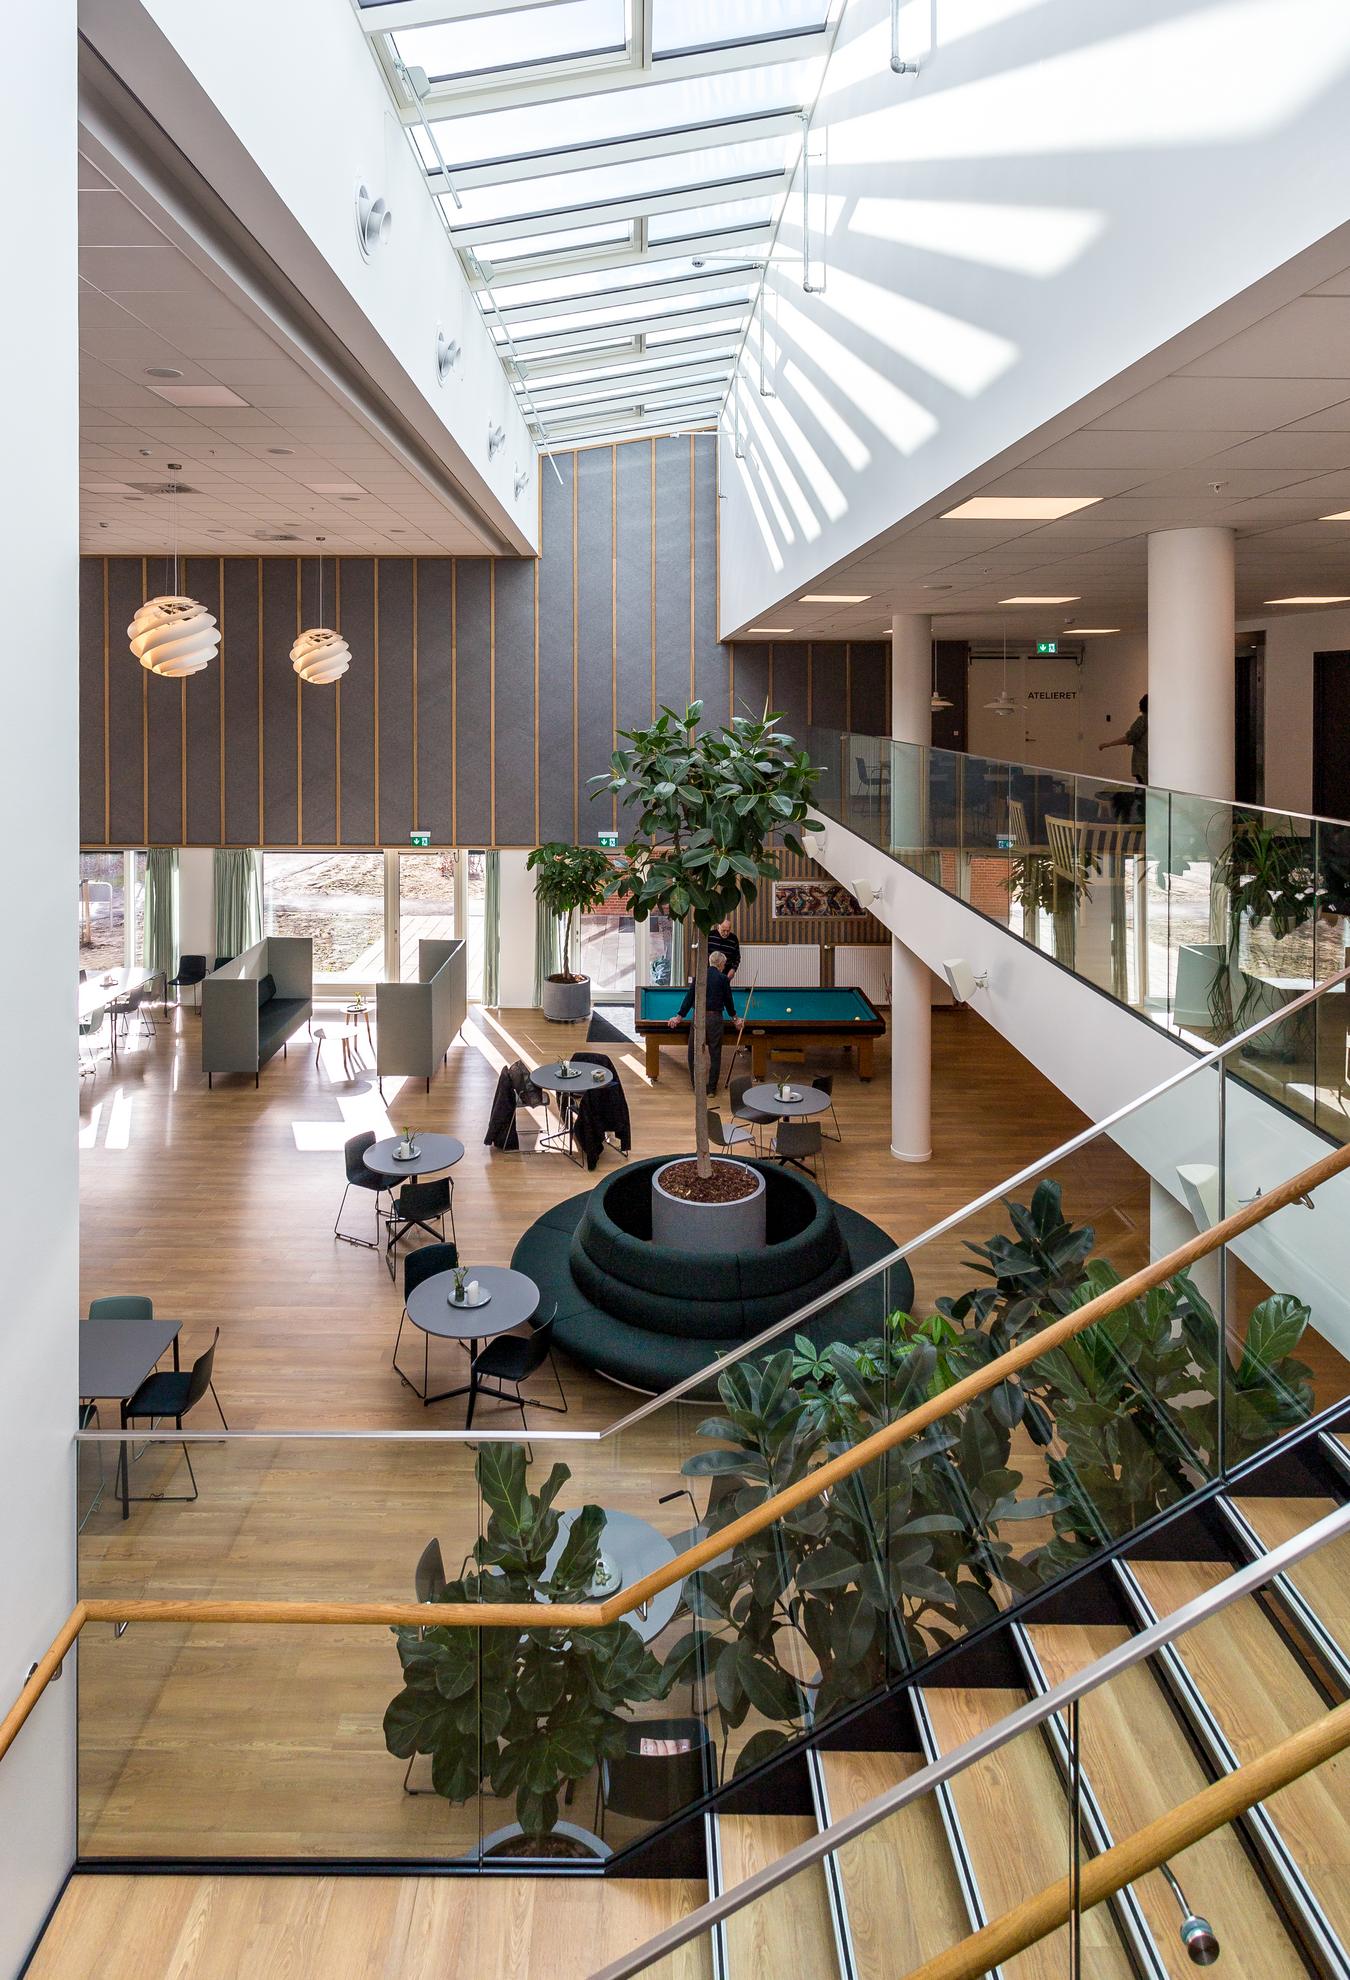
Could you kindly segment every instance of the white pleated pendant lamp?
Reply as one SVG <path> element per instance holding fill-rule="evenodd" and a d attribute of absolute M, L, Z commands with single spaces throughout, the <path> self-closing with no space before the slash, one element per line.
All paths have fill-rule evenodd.
<path fill-rule="evenodd" d="M 203 671 L 219 652 L 220 634 L 215 618 L 202 604 L 178 592 L 178 535 L 177 502 L 179 483 L 173 482 L 166 488 L 173 501 L 173 590 L 144 602 L 127 628 L 130 650 L 143 668 L 165 678 L 182 679 Z M 181 464 L 169 463 L 170 473 L 180 472 Z"/>
<path fill-rule="evenodd" d="M 320 625 L 301 632 L 289 652 L 294 670 L 303 682 L 313 684 L 326 684 L 337 680 L 348 670 L 351 660 L 350 648 L 340 633 Z M 323 555 L 319 554 L 319 617 L 323 617 Z"/>

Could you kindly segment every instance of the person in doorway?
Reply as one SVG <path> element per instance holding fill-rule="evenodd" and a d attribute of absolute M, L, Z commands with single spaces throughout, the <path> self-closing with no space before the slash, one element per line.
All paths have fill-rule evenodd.
<path fill-rule="evenodd" d="M 729 915 L 715 926 L 712 939 L 714 947 L 722 952 L 725 958 L 724 971 L 730 981 L 734 981 L 741 965 L 741 945 L 734 929 L 733 917 Z"/>
<path fill-rule="evenodd" d="M 741 1026 L 734 1006 L 725 952 L 716 947 L 710 954 L 707 973 L 706 1010 L 706 1044 L 708 1055 L 707 1092 L 714 1095 L 719 1085 L 725 1019 L 729 1017 L 737 1026 L 738 1038 Z M 674 1029 L 693 1012 L 694 985 L 691 979 L 678 1012 L 668 1020 L 668 1028 Z M 688 1048 L 688 1059 L 691 1084 L 697 1090 L 694 1067 L 694 1042 L 691 1024 Z"/>
<path fill-rule="evenodd" d="M 1144 694 L 1139 703 L 1139 713 L 1122 736 L 1105 740 L 1098 746 L 1101 751 L 1117 747 L 1129 747 L 1131 775 L 1135 784 L 1141 787 L 1147 785 L 1148 767 L 1148 695 Z M 1142 796 L 1120 792 L 1112 798 L 1112 807 L 1118 821 L 1126 822 L 1142 816 Z"/>

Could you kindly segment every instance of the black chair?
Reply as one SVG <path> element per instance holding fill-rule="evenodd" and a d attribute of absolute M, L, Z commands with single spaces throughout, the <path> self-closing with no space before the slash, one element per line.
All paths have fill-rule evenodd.
<path fill-rule="evenodd" d="M 213 967 L 216 971 L 235 959 L 231 956 L 223 955 L 216 955 Z"/>
<path fill-rule="evenodd" d="M 190 1370 L 157 1370 L 151 1373 L 128 1401 L 122 1405 L 121 1420 L 124 1432 L 138 1417 L 156 1420 L 171 1417 L 181 1432 L 183 1417 L 210 1391 L 224 1428 L 229 1429 L 212 1380 L 214 1355 L 221 1330 L 217 1327 L 210 1347 L 195 1360 Z M 153 1494 L 136 1496 L 162 1501 L 193 1502 L 199 1496 L 188 1445 L 184 1442 L 182 1447 L 193 1489 L 186 1495 Z M 127 1445 L 124 1439 L 119 1456 L 119 1475 L 123 1517 L 128 1519 L 130 1502 Z"/>
<path fill-rule="evenodd" d="M 449 1213 L 452 1239 L 457 1244 L 453 1202 L 453 1180 L 447 1176 L 424 1181 L 409 1181 L 403 1185 L 394 1203 L 393 1215 L 398 1221 L 398 1228 L 391 1231 L 391 1240 L 396 1242 L 409 1234 L 413 1228 L 422 1228 L 428 1236 L 441 1242 L 445 1241 L 444 1218 Z M 391 1247 L 386 1256 L 391 1278 L 395 1276 L 393 1252 Z M 439 1223 L 439 1229 L 432 1229 L 433 1222 Z"/>
<path fill-rule="evenodd" d="M 148 978 L 124 997 L 111 1003 L 108 1008 L 114 1025 L 121 1024 L 124 1039 L 129 1038 L 131 1016 L 139 1016 L 142 1036 L 155 1037 L 157 1028 L 152 1012 L 156 984 L 162 979 L 157 975 Z"/>
<path fill-rule="evenodd" d="M 744 1095 L 750 1087 L 760 1082 L 755 1079 L 753 1075 L 747 1076 L 742 1075 L 731 1078 L 729 1090 L 733 1120 L 751 1126 L 757 1130 L 777 1118 L 743 1102 Z"/>
<path fill-rule="evenodd" d="M 97 1319 L 153 1318 L 153 1300 L 147 1296 L 139 1295 L 112 1295 L 90 1299 L 88 1317 L 91 1321 Z"/>
<path fill-rule="evenodd" d="M 818 1091 L 830 1098 L 829 1114 L 834 1124 L 834 1131 L 829 1137 L 841 1142 L 842 1138 L 832 1096 L 833 1090 L 833 1072 L 809 1074 L 808 1083 Z"/>
<path fill-rule="evenodd" d="M 397 1358 L 403 1326 L 407 1318 L 407 1301 L 412 1291 L 426 1279 L 437 1273 L 450 1271 L 459 1263 L 456 1244 L 435 1242 L 409 1252 L 404 1259 L 404 1306 L 400 1318 L 391 1363 L 403 1382 L 425 1401 L 428 1390 L 429 1335 L 424 1335 L 424 1371 L 423 1386 L 420 1390 L 398 1365 Z"/>
<path fill-rule="evenodd" d="M 626 1725 L 624 1753 L 602 1761 L 597 1780 L 595 1828 L 603 1839 L 606 1813 L 635 1818 L 648 1827 L 672 1819 L 711 1790 L 716 1784 L 715 1754 L 706 1724 L 699 1718 L 635 1720 Z M 689 1742 L 685 1750 L 663 1753 L 641 1752 L 642 1741 Z"/>
<path fill-rule="evenodd" d="M 795 1122 L 784 1120 L 779 1123 L 769 1148 L 770 1155 L 784 1164 L 801 1168 L 806 1174 L 808 1162 L 815 1165 L 811 1171 L 812 1179 L 818 1182 L 824 1177 L 824 1186 L 828 1187 L 828 1176 L 825 1166 L 822 1129 L 815 1120 Z"/>
<path fill-rule="evenodd" d="M 557 1309 L 556 1303 L 547 1321 L 537 1324 L 531 1320 L 529 1334 L 503 1334 L 489 1341 L 472 1360 L 466 1428 L 471 1427 L 475 1405 L 481 1394 L 503 1401 L 520 1410 L 523 1430 L 526 1426 L 526 1406 L 521 1385 L 547 1361 L 553 1374 L 559 1396 L 558 1404 L 535 1402 L 533 1406 L 557 1413 L 567 1413 L 568 1407 L 552 1347 L 552 1335 Z M 510 1383 L 515 1393 L 509 1393 L 499 1385 L 504 1382 Z"/>
<path fill-rule="evenodd" d="M 390 1183 L 376 1175 L 364 1162 L 364 1152 L 374 1144 L 377 1138 L 373 1131 L 365 1131 L 348 1139 L 344 1144 L 346 1183 L 333 1229 L 335 1241 L 345 1242 L 359 1248 L 380 1249 L 381 1196 L 391 1189 Z M 375 1196 L 375 1240 L 365 1240 L 341 1232 L 339 1226 L 348 1191 L 353 1187 L 369 1191 Z"/>
<path fill-rule="evenodd" d="M 193 1000 L 195 1008 L 200 1008 L 199 987 L 208 974 L 208 959 L 206 954 L 181 954 L 177 974 L 169 980 L 168 987 L 174 988 L 179 994 L 177 1001 L 181 1003 L 181 991 L 185 988 L 192 988 L 196 993 Z"/>

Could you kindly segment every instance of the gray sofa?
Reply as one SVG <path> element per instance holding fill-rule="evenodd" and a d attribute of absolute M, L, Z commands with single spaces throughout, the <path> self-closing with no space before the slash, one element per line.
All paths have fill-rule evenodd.
<path fill-rule="evenodd" d="M 216 1073 L 252 1072 L 256 1087 L 261 1066 L 285 1047 L 290 1035 L 312 1019 L 313 960 L 311 938 L 270 936 L 207 975 L 202 984 L 202 1065 L 211 1086 Z"/>
<path fill-rule="evenodd" d="M 467 1014 L 466 983 L 466 943 L 462 940 L 423 939 L 419 943 L 418 981 L 409 983 L 379 983 L 376 993 L 377 1035 L 376 1060 L 378 1076 L 423 1077 L 429 1092 L 430 1080 L 442 1063 Z"/>

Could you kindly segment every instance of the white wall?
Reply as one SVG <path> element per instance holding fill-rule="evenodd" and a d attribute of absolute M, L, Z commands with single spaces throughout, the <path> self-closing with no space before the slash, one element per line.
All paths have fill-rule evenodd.
<path fill-rule="evenodd" d="M 17 382 L 5 413 L 5 475 L 0 480 L 0 561 L 4 596 L 23 624 L 6 657 L 0 730 L 0 835 L 7 847 L 5 911 L 0 916 L 0 971 L 7 986 L 6 1114 L 10 1124 L 0 1181 L 0 1254 L 4 1260 L 4 1311 L 0 1326 L 0 1710 L 7 1710 L 32 1664 L 46 1649 L 75 1602 L 72 1444 L 77 1404 L 77 1123 L 76 1020 L 78 846 L 76 660 L 78 641 L 75 0 L 49 0 L 22 20 L 22 60 L 12 52 L 0 75 L 0 157 L 6 182 L 23 190 L 22 279 L 0 317 L 0 377 Z M 74 1857 L 74 1658 L 61 1681 L 50 1687 L 0 1768 L 0 1976 L 17 1973 Z"/>
<path fill-rule="evenodd" d="M 1175 338 L 1153 369 L 1174 368 L 1325 275 L 1307 264 L 1242 293 L 1345 222 L 1350 143 L 1350 6 L 1329 0 L 902 0 L 901 50 L 921 63 L 917 78 L 890 71 L 890 0 L 848 0 L 812 129 L 810 280 L 821 293 L 803 293 L 801 183 L 791 189 L 767 293 L 769 399 L 759 396 L 759 337 L 753 334 L 740 377 L 744 461 L 722 433 L 722 630 L 729 635 L 997 457 L 1083 401 L 1094 418 L 1151 379 L 1145 359 Z M 963 550 L 999 542 L 998 524 L 962 528 Z M 1219 324 L 1188 328 L 1238 296 Z"/>
<path fill-rule="evenodd" d="M 1241 621 L 1243 631 L 1265 630 L 1265 805 L 1307 813 L 1313 809 L 1313 656 L 1316 651 L 1350 650 L 1350 610 L 1343 609 L 1289 613 Z"/>
<path fill-rule="evenodd" d="M 179 852 L 179 915 L 180 921 L 179 944 L 181 953 L 206 955 L 209 967 L 213 966 L 215 957 L 214 876 L 214 856 L 211 848 L 181 848 Z"/>
<path fill-rule="evenodd" d="M 535 906 L 533 878 L 526 870 L 527 851 L 502 849 L 499 856 L 500 902 L 499 996 L 501 1006 L 518 1008 L 534 1004 Z"/>

